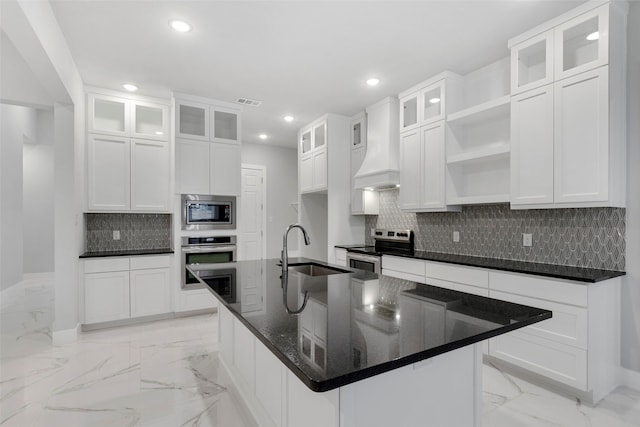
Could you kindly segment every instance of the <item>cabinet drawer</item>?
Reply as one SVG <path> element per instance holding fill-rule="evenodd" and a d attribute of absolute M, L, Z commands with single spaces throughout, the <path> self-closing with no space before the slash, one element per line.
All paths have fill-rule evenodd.
<path fill-rule="evenodd" d="M 489 279 L 491 290 L 495 290 L 515 294 L 532 297 L 539 299 L 584 307 L 587 307 L 587 285 L 576 284 L 565 281 L 534 277 L 527 275 L 511 273 L 507 273 L 489 272 Z"/>
<path fill-rule="evenodd" d="M 458 283 L 487 288 L 488 287 L 489 273 L 485 270 L 469 267 L 457 266 L 435 262 L 425 262 L 425 270 L 427 279 L 432 278 Z"/>
<path fill-rule="evenodd" d="M 84 261 L 84 273 L 100 273 L 104 272 L 127 271 L 129 270 L 129 257 L 118 258 L 120 257 L 108 257 L 110 258 L 94 259 L 89 259 Z"/>
<path fill-rule="evenodd" d="M 160 255 L 156 256 L 148 256 L 130 257 L 130 269 L 133 270 L 147 269 L 162 268 L 168 268 L 170 265 L 170 255 Z"/>
<path fill-rule="evenodd" d="M 490 340 L 489 349 L 490 355 L 506 361 L 552 379 L 582 390 L 587 390 L 587 352 L 581 349 L 557 343 L 534 336 L 516 331 L 496 337 Z"/>
<path fill-rule="evenodd" d="M 382 275 L 398 278 L 415 282 L 420 283 L 426 284 L 426 279 L 425 281 L 424 275 L 419 275 L 407 273 L 399 271 L 386 269 L 382 269 Z"/>
<path fill-rule="evenodd" d="M 516 303 L 549 310 L 553 313 L 552 318 L 523 328 L 520 332 L 531 334 L 556 342 L 587 350 L 587 336 L 588 326 L 586 309 L 547 301 L 538 299 L 534 299 L 491 290 L 489 297 Z"/>
<path fill-rule="evenodd" d="M 388 256 L 382 256 L 382 268 L 384 269 L 393 270 L 404 273 L 408 273 L 414 275 L 421 276 L 424 281 L 425 269 L 425 262 L 423 261 L 400 257 Z"/>

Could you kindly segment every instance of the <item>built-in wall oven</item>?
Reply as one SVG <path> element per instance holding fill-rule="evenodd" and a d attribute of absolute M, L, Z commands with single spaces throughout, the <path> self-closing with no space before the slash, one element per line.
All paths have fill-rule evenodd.
<path fill-rule="evenodd" d="M 235 293 L 236 273 L 235 263 L 236 259 L 236 236 L 182 236 L 182 243 L 181 288 L 185 290 L 205 288 L 203 284 L 186 269 L 186 265 L 206 266 L 213 273 L 207 275 L 207 283 L 215 288 L 220 290 L 219 294 L 224 295 L 226 290 L 230 293 Z M 234 295 L 228 295 L 231 299 Z"/>

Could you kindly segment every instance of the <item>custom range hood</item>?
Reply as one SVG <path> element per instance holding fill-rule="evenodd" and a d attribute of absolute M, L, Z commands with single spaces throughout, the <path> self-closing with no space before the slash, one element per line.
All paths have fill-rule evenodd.
<path fill-rule="evenodd" d="M 399 103 L 396 97 L 388 97 L 366 108 L 367 116 L 367 147 L 365 157 L 361 166 L 354 176 L 354 188 L 359 189 L 363 188 L 376 189 L 382 189 L 396 187 L 399 183 Z"/>

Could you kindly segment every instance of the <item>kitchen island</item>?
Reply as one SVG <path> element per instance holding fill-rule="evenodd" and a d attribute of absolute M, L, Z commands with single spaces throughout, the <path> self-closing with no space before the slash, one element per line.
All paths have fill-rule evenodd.
<path fill-rule="evenodd" d="M 283 275 L 277 259 L 236 262 L 236 284 L 220 290 L 213 285 L 208 288 L 220 300 L 219 313 L 220 357 L 242 396 L 260 425 L 295 426 L 346 426 L 431 425 L 472 426 L 480 424 L 482 405 L 482 341 L 551 318 L 550 311 L 487 298 L 358 270 L 313 270 L 303 264 L 327 265 L 307 259 L 291 259 L 288 273 Z M 205 266 L 192 266 L 192 271 L 204 284 L 216 272 Z"/>

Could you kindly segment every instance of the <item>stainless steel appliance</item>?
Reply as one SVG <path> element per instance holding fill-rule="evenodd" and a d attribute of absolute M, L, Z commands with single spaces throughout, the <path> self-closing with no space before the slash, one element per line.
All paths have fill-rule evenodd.
<path fill-rule="evenodd" d="M 349 267 L 356 268 L 380 274 L 382 268 L 381 263 L 383 254 L 393 254 L 397 255 L 406 254 L 412 254 L 414 250 L 414 233 L 410 230 L 386 229 L 375 229 L 370 233 L 374 239 L 375 245 L 373 246 L 351 247 L 347 248 L 347 263 Z"/>
<path fill-rule="evenodd" d="M 191 195 L 182 195 L 182 230 L 203 230 L 226 229 L 236 229 L 236 214 L 235 210 L 236 198 L 231 196 Z"/>
<path fill-rule="evenodd" d="M 191 273 L 186 270 L 186 265 L 204 265 L 215 273 L 207 276 L 207 281 L 210 286 L 215 286 L 220 289 L 228 289 L 232 292 L 235 292 L 236 271 L 235 267 L 236 255 L 236 236 L 183 236 L 182 243 L 181 288 L 187 290 L 204 288 L 204 285 L 194 277 Z"/>

